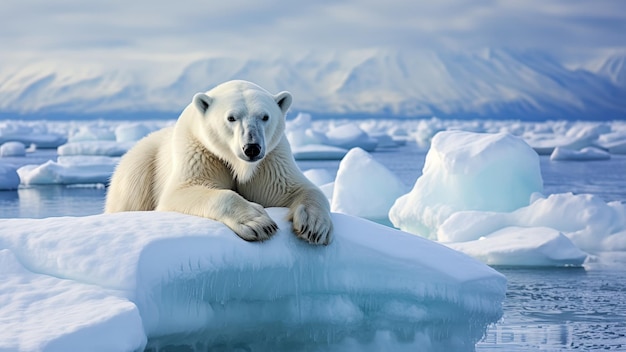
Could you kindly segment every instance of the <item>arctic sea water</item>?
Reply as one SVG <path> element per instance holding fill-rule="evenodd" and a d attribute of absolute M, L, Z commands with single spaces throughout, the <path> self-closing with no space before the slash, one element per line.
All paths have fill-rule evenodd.
<path fill-rule="evenodd" d="M 504 317 L 499 323 L 489 328 L 483 340 L 476 345 L 477 351 L 556 351 L 577 350 L 584 351 L 603 350 L 626 351 L 626 271 L 624 258 L 618 258 L 611 264 L 606 262 L 592 263 L 582 268 L 496 268 L 508 278 L 507 298 L 504 303 Z M 106 191 L 104 187 L 35 186 L 14 191 L 0 191 L 0 218 L 39 218 L 55 216 L 80 216 L 101 213 Z M 570 192 L 595 194 L 607 201 L 626 202 L 626 156 L 615 155 L 609 160 L 586 162 L 551 162 L 547 156 L 541 156 L 541 167 L 545 194 Z M 415 145 L 410 143 L 405 146 L 392 149 L 381 149 L 371 154 L 379 161 L 401 178 L 408 186 L 413 185 L 421 173 L 426 151 L 420 149 Z M 335 174 L 340 161 L 302 161 L 298 163 L 302 169 L 323 168 Z"/>

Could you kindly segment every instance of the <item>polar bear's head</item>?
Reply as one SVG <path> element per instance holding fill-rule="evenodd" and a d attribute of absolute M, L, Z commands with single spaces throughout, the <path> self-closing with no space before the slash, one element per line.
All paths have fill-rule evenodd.
<path fill-rule="evenodd" d="M 239 178 L 244 180 L 251 177 L 257 164 L 278 145 L 284 134 L 285 124 L 285 115 L 291 104 L 293 98 L 289 92 L 283 92 L 273 95 L 255 84 L 245 81 L 230 81 L 217 86 L 206 93 L 198 93 L 193 97 L 192 106 L 196 108 L 201 118 L 201 123 L 195 127 L 198 131 L 193 131 L 208 149 L 230 165 Z"/>

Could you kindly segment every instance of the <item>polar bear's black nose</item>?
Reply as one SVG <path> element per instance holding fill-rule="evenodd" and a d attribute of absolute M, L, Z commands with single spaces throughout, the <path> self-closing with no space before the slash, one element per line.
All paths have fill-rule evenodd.
<path fill-rule="evenodd" d="M 251 159 L 255 158 L 259 156 L 261 152 L 261 146 L 258 144 L 248 144 L 244 145 L 243 150 L 244 154 Z"/>

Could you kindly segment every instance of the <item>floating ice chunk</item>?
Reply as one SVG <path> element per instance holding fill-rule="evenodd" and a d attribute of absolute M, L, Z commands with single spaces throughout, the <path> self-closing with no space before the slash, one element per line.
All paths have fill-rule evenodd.
<path fill-rule="evenodd" d="M 120 125 L 116 127 L 115 132 L 115 140 L 118 142 L 135 142 L 141 139 L 150 133 L 151 131 L 146 125 L 139 123 L 125 123 Z"/>
<path fill-rule="evenodd" d="M 299 113 L 294 120 L 290 120 L 286 122 L 286 135 L 292 147 L 302 147 L 310 144 L 317 145 L 323 145 L 328 143 L 325 133 L 313 130 L 312 127 L 311 117 L 309 114 Z"/>
<path fill-rule="evenodd" d="M 23 143 L 19 142 L 6 142 L 0 145 L 0 157 L 22 157 L 26 155 L 26 149 Z"/>
<path fill-rule="evenodd" d="M 56 133 L 51 133 L 47 132 L 45 124 L 42 124 L 37 128 L 15 121 L 0 122 L 0 144 L 11 141 L 23 143 L 25 145 L 35 144 L 39 148 L 55 148 L 65 143 L 68 139 L 64 136 Z"/>
<path fill-rule="evenodd" d="M 308 145 L 297 146 L 292 148 L 292 154 L 296 160 L 340 160 L 348 153 L 347 149 L 325 145 L 315 144 L 306 144 Z"/>
<path fill-rule="evenodd" d="M 297 148 L 304 147 L 310 145 L 324 145 L 328 143 L 326 136 L 321 132 L 315 131 L 310 128 L 305 129 L 298 129 L 288 130 L 286 133 L 287 138 L 289 141 L 291 146 Z"/>
<path fill-rule="evenodd" d="M 164 347 L 178 345 L 248 349 L 271 346 L 275 350 L 288 350 L 290 346 L 313 346 L 317 349 L 341 350 L 347 346 L 367 347 L 379 342 L 392 350 L 430 346 L 437 350 L 472 350 L 488 325 L 501 317 L 506 281 L 502 275 L 473 259 L 439 244 L 361 219 L 333 213 L 335 239 L 329 246 L 319 247 L 309 245 L 294 236 L 286 219 L 287 209 L 267 209 L 281 230 L 271 239 L 262 243 L 244 242 L 220 222 L 176 213 L 131 212 L 74 218 L 20 219 L 0 220 L 0 276 L 0 317 L 0 336 L 0 350 L 35 350 L 56 347 L 60 350 L 105 350 L 119 351 L 142 350 L 148 336 L 148 346 Z"/>
<path fill-rule="evenodd" d="M 552 153 L 550 157 L 551 160 L 560 161 L 581 161 L 602 160 L 606 160 L 610 159 L 610 154 L 598 148 L 592 147 L 588 147 L 584 148 L 579 151 L 569 149 L 562 147 L 556 147 Z"/>
<path fill-rule="evenodd" d="M 345 149 L 360 148 L 370 152 L 376 149 L 377 141 L 372 138 L 355 123 L 347 123 L 330 129 L 326 134 L 328 140 L 328 144 Z"/>
<path fill-rule="evenodd" d="M 64 156 L 58 158 L 58 163 L 50 160 L 40 165 L 26 165 L 21 167 L 17 170 L 22 184 L 26 185 L 67 184 L 85 184 L 108 183 L 113 172 L 116 166 L 119 162 L 119 158 L 91 156 Z"/>
<path fill-rule="evenodd" d="M 0 164 L 0 190 L 14 190 L 18 188 L 20 183 L 20 179 L 17 172 L 15 167 L 7 165 Z"/>
<path fill-rule="evenodd" d="M 436 239 L 437 228 L 454 212 L 465 210 L 500 211 L 510 211 L 528 205 L 532 192 L 542 192 L 542 179 L 540 171 L 538 155 L 520 138 L 505 133 L 487 134 L 458 131 L 445 131 L 439 133 L 433 138 L 431 147 L 426 157 L 422 175 L 416 182 L 411 192 L 397 199 L 389 213 L 389 217 L 393 224 L 403 230 L 430 238 Z"/>
<path fill-rule="evenodd" d="M 509 213 L 497 212 L 461 211 L 453 214 L 438 228 L 437 236 L 441 242 L 461 242 L 477 240 L 507 227 L 516 226 L 532 229 L 539 228 L 549 228 L 563 234 L 568 238 L 579 248 L 587 252 L 624 250 L 622 243 L 623 236 L 622 232 L 626 229 L 626 206 L 618 202 L 606 203 L 599 197 L 591 195 L 574 195 L 569 193 L 551 195 L 546 198 L 538 198 L 528 206 L 521 208 Z"/>
<path fill-rule="evenodd" d="M 115 141 L 115 135 L 109 127 L 85 125 L 80 127 L 76 130 L 70 132 L 70 136 L 68 142 L 72 143 L 73 142 L 96 141 Z"/>
<path fill-rule="evenodd" d="M 314 184 L 318 187 L 334 181 L 334 177 L 328 170 L 324 169 L 316 168 L 318 169 L 310 169 L 303 172 L 304 175 Z"/>
<path fill-rule="evenodd" d="M 120 142 L 120 143 L 113 141 L 84 141 L 82 142 L 72 142 L 59 146 L 57 150 L 58 155 L 66 156 L 77 155 L 97 155 L 114 157 L 121 156 L 127 152 L 136 142 Z"/>
<path fill-rule="evenodd" d="M 524 138 L 527 143 L 540 155 L 550 155 L 554 151 L 557 146 L 563 145 L 567 145 L 570 141 L 570 139 L 562 136 L 557 136 L 552 133 L 533 133 L 524 133 Z"/>
<path fill-rule="evenodd" d="M 397 176 L 377 161 L 367 152 L 359 148 L 354 148 L 344 157 L 339 166 L 335 182 L 331 206 L 332 211 L 364 217 L 371 219 L 387 219 L 387 214 L 397 198 L 404 194 L 408 191 L 408 187 L 397 178 Z"/>
<path fill-rule="evenodd" d="M 581 266 L 587 257 L 587 254 L 579 249 L 566 237 L 558 231 L 550 228 L 540 227 L 525 228 L 521 227 L 506 227 L 474 241 L 451 243 L 447 244 L 449 247 L 469 255 L 489 265 L 534 266 Z"/>
<path fill-rule="evenodd" d="M 601 134 L 610 132 L 610 126 L 602 124 L 575 124 L 568 128 L 563 135 L 549 132 L 539 133 L 533 132 L 524 134 L 524 137 L 528 144 L 532 146 L 539 155 L 551 155 L 557 147 L 573 150 L 579 150 L 588 147 L 595 147 L 599 145 L 599 138 Z"/>
<path fill-rule="evenodd" d="M 611 248 L 602 247 L 603 239 L 612 234 L 626 229 L 626 207 L 618 203 L 607 203 L 599 197 L 587 194 L 575 195 L 568 193 L 550 195 L 546 198 L 539 198 L 527 207 L 517 210 L 514 215 L 522 226 L 543 226 L 553 228 L 565 234 L 576 246 L 588 252 L 593 252 L 599 250 L 615 250 Z"/>

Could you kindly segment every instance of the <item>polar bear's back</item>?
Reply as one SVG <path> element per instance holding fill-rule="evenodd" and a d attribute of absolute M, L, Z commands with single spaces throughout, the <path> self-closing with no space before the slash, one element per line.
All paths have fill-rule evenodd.
<path fill-rule="evenodd" d="M 146 211 L 155 210 L 160 192 L 161 191 L 153 188 L 163 186 L 163 180 L 157 180 L 161 177 L 157 169 L 164 166 L 159 164 L 169 159 L 169 155 L 158 155 L 169 153 L 173 127 L 168 127 L 152 133 L 141 140 L 123 156 L 114 173 L 109 188 L 105 208 L 106 213 L 126 211 Z"/>

